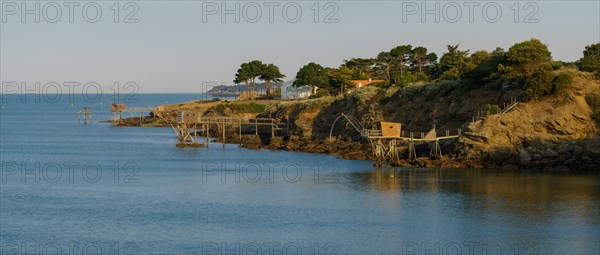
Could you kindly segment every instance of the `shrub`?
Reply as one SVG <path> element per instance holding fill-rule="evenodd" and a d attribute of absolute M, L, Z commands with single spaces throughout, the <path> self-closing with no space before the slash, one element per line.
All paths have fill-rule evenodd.
<path fill-rule="evenodd" d="M 543 68 L 536 71 L 532 74 L 531 78 L 528 79 L 526 83 L 527 87 L 525 91 L 524 96 L 525 100 L 538 100 L 546 96 L 551 94 L 553 91 L 553 86 L 552 82 L 553 78 L 552 71 L 549 69 Z"/>
<path fill-rule="evenodd" d="M 579 60 L 579 65 L 581 70 L 589 72 L 594 73 L 597 79 L 600 79 L 600 43 L 590 45 L 586 46 L 583 52 L 584 57 Z"/>
<path fill-rule="evenodd" d="M 553 70 L 558 70 L 564 67 L 564 66 L 563 62 L 559 61 L 552 61 L 550 64 Z"/>
<path fill-rule="evenodd" d="M 385 92 L 385 97 L 390 97 L 397 93 L 400 89 L 399 87 L 395 86 L 393 87 L 389 87 Z"/>
<path fill-rule="evenodd" d="M 416 74 L 415 75 L 415 76 L 418 82 L 419 81 L 426 82 L 430 79 L 429 78 L 425 73 L 418 73 Z"/>
<path fill-rule="evenodd" d="M 270 99 L 281 98 L 281 88 L 276 88 L 275 90 L 271 92 L 268 96 L 264 96 L 265 99 Z"/>
<path fill-rule="evenodd" d="M 252 102 L 246 103 L 240 103 L 234 102 L 236 103 L 231 103 L 223 104 L 224 107 L 229 107 L 233 112 L 238 113 L 261 113 L 265 111 L 267 106 L 264 104 Z"/>
<path fill-rule="evenodd" d="M 553 82 L 552 80 L 553 85 L 553 89 L 552 93 L 561 93 L 565 91 L 568 88 L 572 86 L 574 79 L 573 74 L 566 72 L 562 72 L 554 77 Z"/>
<path fill-rule="evenodd" d="M 360 105 L 365 105 L 373 99 L 378 93 L 379 89 L 375 87 L 367 86 L 367 87 L 360 89 L 357 90 L 351 93 L 350 95 L 353 99 L 356 102 Z"/>
<path fill-rule="evenodd" d="M 443 73 L 441 79 L 446 80 L 455 80 L 460 78 L 460 72 L 458 68 L 454 68 L 454 67 L 450 69 Z"/>
<path fill-rule="evenodd" d="M 217 97 L 213 97 L 209 99 L 204 99 L 196 100 L 195 103 L 206 103 L 217 102 L 221 100 L 221 99 Z"/>
<path fill-rule="evenodd" d="M 261 104 L 252 102 L 248 104 L 248 111 L 252 113 L 260 113 L 265 111 L 267 106 L 265 104 Z"/>
<path fill-rule="evenodd" d="M 423 84 L 414 84 L 407 86 L 400 89 L 398 95 L 399 99 L 404 100 L 412 100 L 413 98 L 418 96 L 423 93 L 425 85 Z"/>
<path fill-rule="evenodd" d="M 314 94 L 309 97 L 309 99 L 314 99 L 323 97 L 330 96 L 330 94 L 328 90 L 324 89 L 318 89 Z"/>
<path fill-rule="evenodd" d="M 573 86 L 574 82 L 574 78 L 576 74 L 572 70 L 564 68 L 558 71 L 553 72 L 549 68 L 545 68 L 537 71 L 533 74 L 531 78 L 527 80 L 526 85 L 526 89 L 524 95 L 525 100 L 538 100 L 546 96 L 554 94 L 559 94 L 565 92 L 565 90 Z"/>
<path fill-rule="evenodd" d="M 437 91 L 429 91 L 429 93 L 427 93 L 426 97 L 426 101 L 429 102 L 434 101 L 437 96 Z"/>
<path fill-rule="evenodd" d="M 335 101 L 335 97 L 331 96 L 324 96 L 317 99 L 312 100 L 308 100 L 302 103 L 305 105 L 304 111 L 310 111 L 308 112 L 320 110 L 328 105 L 330 105 Z"/>
<path fill-rule="evenodd" d="M 414 74 L 410 72 L 406 72 L 401 76 L 401 80 L 400 84 L 403 86 L 404 86 L 418 82 L 423 82 L 428 80 L 428 79 L 427 75 L 423 74 Z"/>
<path fill-rule="evenodd" d="M 600 124 L 600 95 L 597 95 L 594 94 L 586 96 L 586 100 L 588 104 L 592 110 L 592 117 L 596 122 L 599 126 Z"/>
<path fill-rule="evenodd" d="M 370 84 L 369 86 L 372 86 L 380 88 L 387 88 L 391 86 L 390 82 L 386 81 L 381 81 L 383 82 L 378 82 Z"/>

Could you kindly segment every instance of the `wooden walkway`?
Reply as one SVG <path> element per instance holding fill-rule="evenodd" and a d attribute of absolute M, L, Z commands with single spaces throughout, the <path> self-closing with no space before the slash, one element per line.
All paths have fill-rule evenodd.
<path fill-rule="evenodd" d="M 149 113 L 154 111 L 154 108 L 150 107 L 127 107 L 123 104 L 112 104 L 111 107 L 110 111 L 112 114 L 111 119 L 111 123 L 113 126 L 118 124 L 122 122 L 123 118 L 123 113 L 129 113 L 129 118 L 138 117 L 139 115 L 140 125 L 143 123 L 144 115 L 145 113 Z"/>
<path fill-rule="evenodd" d="M 233 129 L 227 127 L 236 127 L 240 143 L 242 140 L 242 132 L 244 126 L 250 127 L 254 127 L 254 135 L 259 136 L 259 127 L 268 127 L 271 132 L 271 137 L 275 137 L 279 131 L 284 129 L 280 127 L 285 125 L 272 118 L 259 118 L 237 117 L 207 117 L 198 112 L 184 112 L 180 113 L 176 119 L 170 119 L 159 116 L 171 125 L 179 140 L 178 147 L 200 147 L 209 144 L 208 140 L 210 136 L 210 130 L 216 126 L 216 130 L 222 137 L 224 147 L 227 137 L 227 132 Z M 199 143 L 198 133 L 206 139 L 204 145 Z"/>
<path fill-rule="evenodd" d="M 362 135 L 364 138 L 371 139 L 386 139 L 411 140 L 417 142 L 429 142 L 438 140 L 451 139 L 459 138 L 462 134 L 462 132 L 459 128 L 456 133 L 452 134 L 447 129 L 441 136 L 437 133 L 435 129 L 433 129 L 426 133 L 422 132 L 409 132 L 407 135 L 403 130 L 399 137 L 391 136 L 384 136 L 381 130 L 363 130 Z"/>

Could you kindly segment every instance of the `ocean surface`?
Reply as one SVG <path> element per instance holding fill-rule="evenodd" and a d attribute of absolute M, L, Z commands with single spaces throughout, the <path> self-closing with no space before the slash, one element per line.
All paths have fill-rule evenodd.
<path fill-rule="evenodd" d="M 590 173 L 547 173 L 536 171 L 506 171 L 483 169 L 419 169 L 413 168 L 375 169 L 370 161 L 340 160 L 333 156 L 292 152 L 244 149 L 236 146 L 213 143 L 207 148 L 177 148 L 175 135 L 170 128 L 114 127 L 98 121 L 110 119 L 109 109 L 111 98 L 89 99 L 81 96 L 54 98 L 37 95 L 2 95 L 0 114 L 0 244 L 0 254 L 600 254 L 600 175 Z M 139 94 L 127 100 L 128 106 L 151 106 L 195 100 L 204 96 L 196 94 Z M 81 107 L 90 107 L 94 110 L 93 124 L 78 124 L 76 113 Z"/>

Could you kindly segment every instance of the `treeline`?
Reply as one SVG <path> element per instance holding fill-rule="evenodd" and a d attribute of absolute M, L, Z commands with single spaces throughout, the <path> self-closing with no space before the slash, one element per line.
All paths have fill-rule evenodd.
<path fill-rule="evenodd" d="M 386 81 L 376 86 L 398 86 L 402 87 L 412 83 L 448 80 L 454 81 L 467 88 L 476 86 L 495 85 L 499 87 L 519 87 L 524 89 L 524 99 L 537 99 L 549 94 L 555 93 L 570 85 L 572 78 L 568 74 L 552 72 L 566 66 L 571 66 L 580 70 L 595 73 L 596 77 L 600 77 L 600 43 L 593 44 L 586 47 L 580 60 L 573 63 L 567 63 L 560 61 L 554 61 L 547 46 L 537 39 L 533 39 L 512 45 L 507 52 L 500 47 L 491 52 L 482 50 L 471 53 L 467 50 L 460 49 L 460 45 L 447 45 L 447 51 L 443 53 L 439 59 L 435 53 L 429 53 L 427 48 L 408 45 L 402 45 L 380 53 L 375 58 L 352 58 L 346 61 L 338 68 L 324 68 L 312 62 L 300 69 L 297 76 L 296 85 L 306 84 L 323 88 L 329 93 L 343 92 L 348 80 L 373 78 Z"/>
<path fill-rule="evenodd" d="M 448 80 L 454 81 L 467 88 L 471 87 L 491 85 L 501 87 L 518 87 L 523 89 L 525 99 L 534 100 L 560 91 L 571 84 L 572 78 L 567 74 L 553 71 L 569 66 L 584 71 L 593 73 L 600 79 L 600 43 L 588 45 L 583 52 L 583 57 L 578 61 L 571 63 L 553 60 L 551 53 L 546 45 L 536 38 L 513 45 L 506 51 L 500 47 L 491 52 L 480 50 L 472 53 L 468 50 L 460 49 L 460 45 L 447 45 L 447 51 L 442 54 L 440 58 L 425 47 L 408 45 L 401 45 L 380 53 L 372 58 L 352 58 L 345 61 L 339 68 L 328 68 L 312 62 L 304 66 L 297 72 L 294 83 L 297 86 L 308 85 L 312 87 L 314 96 L 333 95 L 343 93 L 355 85 L 350 80 L 363 80 L 372 79 L 385 81 L 374 85 L 379 87 L 398 86 L 402 87 L 412 83 Z M 250 75 L 240 77 L 261 77 L 260 73 L 252 70 L 263 70 L 252 66 L 263 64 L 251 64 L 255 61 L 243 65 L 236 76 L 236 82 L 249 82 L 254 86 L 253 79 L 237 79 L 242 70 L 250 70 Z M 274 76 L 265 76 L 265 82 L 272 81 Z M 276 77 L 282 78 L 280 74 Z M 315 91 L 318 86 L 319 90 Z"/>
<path fill-rule="evenodd" d="M 254 60 L 247 63 L 242 63 L 236 74 L 233 82 L 237 84 L 244 84 L 245 87 L 244 98 L 251 100 L 256 98 L 259 95 L 256 91 L 256 80 L 258 79 L 264 81 L 266 92 L 266 96 L 269 97 L 270 96 L 271 82 L 282 82 L 282 78 L 286 77 L 280 72 L 279 67 L 273 64 L 264 64 L 262 61 Z"/>

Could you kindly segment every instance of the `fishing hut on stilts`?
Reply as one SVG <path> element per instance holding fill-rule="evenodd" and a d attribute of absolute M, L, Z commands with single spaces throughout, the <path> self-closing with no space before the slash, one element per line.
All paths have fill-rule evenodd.
<path fill-rule="evenodd" d="M 83 120 L 83 124 L 92 124 L 93 117 L 93 113 L 91 108 L 87 107 L 82 107 L 81 110 L 77 112 L 77 120 L 79 125 L 81 122 L 81 120 Z"/>
<path fill-rule="evenodd" d="M 397 164 L 402 159 L 399 147 L 407 146 L 407 159 L 414 161 L 417 157 L 416 145 L 420 143 L 426 143 L 430 144 L 430 157 L 435 158 L 442 158 L 443 156 L 440 144 L 440 140 L 455 139 L 462 135 L 460 129 L 452 135 L 448 129 L 442 136 L 438 135 L 435 126 L 428 132 L 415 133 L 413 132 L 406 133 L 402 129 L 402 123 L 380 121 L 378 129 L 366 129 L 356 118 L 342 113 L 333 123 L 330 132 L 330 139 L 333 139 L 333 132 L 335 124 L 341 119 L 345 119 L 349 123 L 360 133 L 362 138 L 368 141 L 371 146 L 372 152 L 376 159 L 378 165 L 382 165 L 388 163 Z"/>

